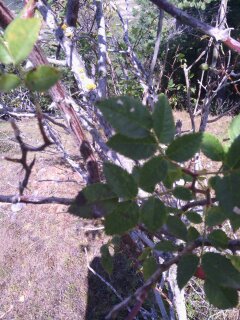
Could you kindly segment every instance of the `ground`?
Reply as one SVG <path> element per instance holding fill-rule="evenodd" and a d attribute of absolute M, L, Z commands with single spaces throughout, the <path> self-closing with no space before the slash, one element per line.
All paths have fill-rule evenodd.
<path fill-rule="evenodd" d="M 118 289 L 121 296 L 127 296 L 131 290 L 128 279 L 133 278 L 130 265 L 122 258 L 118 260 L 118 271 L 127 269 L 128 277 L 122 272 L 110 279 L 102 270 L 99 261 L 99 251 L 102 244 L 108 241 L 101 230 L 95 231 L 90 230 L 99 227 L 100 222 L 86 221 L 67 213 L 67 207 L 60 205 L 28 205 L 20 206 L 5 204 L 0 204 L 0 291 L 0 319 L 14 320 L 23 319 L 28 320 L 32 319 L 55 320 L 94 319 L 99 320 L 103 319 L 109 307 L 120 301 L 109 288 L 88 269 L 87 262 Z M 83 186 L 80 176 L 64 163 L 60 155 L 54 147 L 49 147 L 45 152 L 36 155 L 36 163 L 26 194 L 68 197 L 74 197 Z M 21 168 L 17 165 L 0 158 L 0 194 L 15 194 L 22 175 Z M 8 122 L 0 122 L 0 154 L 17 157 L 19 153 L 18 145 L 14 141 L 13 132 Z M 18 122 L 24 138 L 29 144 L 36 145 L 41 143 L 41 137 L 38 131 L 34 120 L 26 120 Z M 221 121 L 210 126 L 210 130 L 219 137 L 221 141 L 227 137 L 227 125 L 230 121 L 230 117 L 223 117 Z M 80 161 L 79 155 L 70 135 L 65 133 L 61 128 L 59 132 L 67 149 L 72 155 L 76 161 Z M 189 130 L 189 123 L 185 112 L 176 112 L 175 117 L 184 121 L 183 130 Z M 223 316 L 218 319 L 237 319 L 237 312 L 235 317 L 227 318 Z M 140 278 L 136 278 L 137 283 Z"/>
<path fill-rule="evenodd" d="M 87 258 L 83 248 L 87 248 L 89 262 L 99 255 L 99 249 L 103 242 L 101 231 L 94 235 L 86 229 L 94 227 L 92 222 L 83 221 L 67 213 L 67 207 L 59 205 L 26 205 L 21 208 L 7 204 L 0 204 L 0 286 L 1 290 L 0 303 L 0 319 L 84 319 L 87 306 L 88 277 Z M 26 194 L 69 197 L 74 197 L 82 187 L 80 177 L 69 167 L 65 165 L 60 156 L 52 146 L 43 153 L 36 155 L 37 159 Z M 22 175 L 21 168 L 13 163 L 1 159 L 0 166 L 0 194 L 12 194 L 16 192 L 19 180 Z M 0 122 L 0 150 L 2 156 L 6 154 L 16 157 L 19 153 L 17 143 L 6 141 L 13 136 L 9 123 Z M 36 128 L 36 123 L 30 120 L 18 122 L 27 143 L 35 145 L 41 143 L 40 136 Z M 77 157 L 70 135 L 62 134 L 62 136 L 68 149 Z"/>

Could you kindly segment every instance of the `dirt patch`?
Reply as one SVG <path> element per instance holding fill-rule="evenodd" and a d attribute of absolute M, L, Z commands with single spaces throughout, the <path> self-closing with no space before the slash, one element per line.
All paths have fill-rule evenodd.
<path fill-rule="evenodd" d="M 89 227 L 94 228 L 93 222 L 80 219 L 67 213 L 67 207 L 60 205 L 24 205 L 19 207 L 9 204 L 0 204 L 0 286 L 1 290 L 0 303 L 0 319 L 86 319 L 85 315 L 88 302 L 88 272 L 84 248 L 87 248 L 90 262 L 95 257 L 99 256 L 99 249 L 106 239 L 101 230 L 97 232 L 86 231 Z M 67 197 L 74 197 L 82 187 L 81 177 L 66 165 L 61 157 L 54 147 L 49 147 L 46 151 L 40 154 L 32 154 L 30 158 L 36 156 L 36 161 L 26 194 Z M 0 159 L 0 193 L 7 195 L 16 194 L 18 185 L 23 175 L 21 167 L 13 163 Z M 9 123 L 0 122 L 0 148 L 1 155 L 7 155 L 11 157 L 19 157 L 19 146 L 15 143 L 13 133 Z M 25 141 L 34 146 L 41 144 L 41 137 L 34 120 L 26 120 L 18 123 Z M 73 142 L 71 136 L 58 129 L 65 146 L 75 159 L 79 158 L 78 151 Z"/>

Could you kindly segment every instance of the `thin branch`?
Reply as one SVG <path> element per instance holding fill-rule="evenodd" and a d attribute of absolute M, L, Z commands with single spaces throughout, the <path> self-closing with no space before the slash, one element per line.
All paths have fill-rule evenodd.
<path fill-rule="evenodd" d="M 162 9 L 177 19 L 184 24 L 188 25 L 198 30 L 202 33 L 214 38 L 216 41 L 220 41 L 222 42 L 232 50 L 235 51 L 239 54 L 240 54 L 240 42 L 234 39 L 230 36 L 230 33 L 231 29 L 225 29 L 223 30 L 217 27 L 214 27 L 195 18 L 170 3 L 166 0 L 149 0 L 158 6 L 158 8 Z"/>
<path fill-rule="evenodd" d="M 114 307 L 109 313 L 105 319 L 110 319 L 115 318 L 120 310 L 128 306 L 133 299 L 137 301 L 133 309 L 131 314 L 137 315 L 134 312 L 138 307 L 143 298 L 146 299 L 149 291 L 152 287 L 161 277 L 163 272 L 169 269 L 173 265 L 178 263 L 181 257 L 194 251 L 196 248 L 204 246 L 213 246 L 208 240 L 204 240 L 200 238 L 194 242 L 186 246 L 182 251 L 178 253 L 178 255 L 163 263 L 159 265 L 158 269 L 152 275 L 141 287 L 136 290 L 134 294 L 130 296 Z M 228 243 L 228 248 L 234 252 L 240 250 L 240 240 L 230 240 Z M 129 320 L 134 318 L 128 317 Z"/>
<path fill-rule="evenodd" d="M 25 195 L 0 195 L 0 202 L 3 203 L 17 203 L 36 204 L 56 204 L 71 205 L 74 200 L 74 199 L 69 198 L 55 197 L 42 197 L 30 195 L 31 196 Z"/>

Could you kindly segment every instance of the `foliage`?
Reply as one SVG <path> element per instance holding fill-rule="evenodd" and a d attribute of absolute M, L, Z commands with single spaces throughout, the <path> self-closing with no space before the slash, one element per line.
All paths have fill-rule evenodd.
<path fill-rule="evenodd" d="M 226 149 L 217 138 L 207 133 L 191 133 L 176 137 L 172 110 L 166 96 L 161 94 L 151 113 L 141 102 L 131 97 L 121 96 L 103 101 L 97 105 L 116 133 L 107 143 L 110 148 L 136 162 L 131 173 L 112 163 L 104 163 L 103 170 L 106 182 L 87 186 L 81 191 L 69 209 L 70 213 L 89 219 L 103 217 L 106 234 L 114 236 L 123 235 L 135 229 L 142 228 L 147 231 L 152 238 L 157 234 L 163 239 L 154 248 L 148 249 L 142 257 L 143 273 L 144 279 L 153 279 L 153 283 L 157 281 L 154 277 L 159 270 L 159 266 L 155 258 L 157 251 L 170 253 L 173 263 L 178 263 L 177 280 L 179 287 L 183 288 L 200 269 L 203 273 L 205 294 L 210 303 L 219 308 L 225 309 L 235 307 L 238 302 L 238 291 L 240 287 L 239 261 L 232 246 L 231 238 L 221 229 L 221 224 L 228 220 L 234 233 L 240 228 L 240 201 L 239 197 L 240 179 L 240 120 L 239 116 L 234 119 L 229 128 L 230 145 Z M 17 69 L 30 53 L 37 39 L 41 22 L 35 18 L 25 20 L 18 17 L 6 30 L 0 41 L 0 61 Z M 32 91 L 46 91 L 60 79 L 60 72 L 54 68 L 46 66 L 40 66 L 27 72 L 20 70 L 19 74 L 5 73 L 0 75 L 0 88 L 4 93 L 14 89 L 22 83 Z M 220 170 L 213 172 L 191 170 L 186 163 L 201 151 L 209 159 L 220 163 Z M 112 256 L 109 250 L 109 245 L 104 245 L 101 249 L 103 266 L 110 275 L 113 269 Z M 168 82 L 168 89 L 174 88 L 175 85 L 171 78 Z M 194 6 L 194 2 L 186 1 L 185 5 Z M 185 57 L 181 55 L 178 62 L 182 64 Z M 225 249 L 232 249 L 232 255 Z M 193 211 L 195 207 L 198 212 Z"/>
<path fill-rule="evenodd" d="M 156 250 L 181 253 L 183 248 L 195 244 L 192 249 L 180 258 L 178 267 L 177 280 L 180 288 L 184 287 L 192 277 L 201 263 L 206 277 L 204 287 L 207 298 L 214 306 L 224 309 L 233 307 L 237 305 L 237 291 L 240 286 L 240 275 L 231 259 L 227 255 L 225 250 L 228 246 L 230 240 L 218 224 L 229 220 L 234 231 L 238 230 L 240 226 L 240 204 L 238 195 L 240 191 L 239 132 L 235 129 L 240 126 L 240 117 L 235 118 L 229 128 L 229 135 L 233 139 L 227 152 L 217 138 L 207 133 L 190 133 L 174 139 L 174 127 L 172 123 L 172 112 L 165 96 L 161 95 L 152 113 L 148 113 L 143 105 L 138 101 L 128 97 L 120 97 L 104 101 L 98 105 L 116 131 L 116 135 L 111 138 L 109 145 L 118 152 L 134 160 L 143 160 L 135 166 L 132 172 L 128 173 L 116 165 L 105 163 L 104 168 L 107 184 L 98 184 L 98 206 L 109 200 L 109 193 L 104 192 L 107 186 L 115 200 L 110 208 L 104 211 L 104 221 L 106 232 L 112 235 L 123 234 L 141 226 L 147 229 L 151 236 L 160 231 L 163 225 L 167 227 L 169 233 L 175 237 L 169 237 L 163 232 L 165 242 L 157 244 Z M 201 172 L 194 172 L 179 164 L 187 161 L 202 150 L 210 160 L 221 162 L 221 169 L 210 178 L 206 169 Z M 85 189 L 81 193 L 84 205 L 79 201 L 79 196 L 70 208 L 71 213 L 90 218 L 94 216 L 93 212 L 84 209 L 86 205 L 96 204 L 95 198 L 88 192 L 90 187 L 93 191 L 94 185 Z M 144 277 L 148 278 L 157 268 L 153 250 L 143 262 Z M 176 209 L 176 198 L 186 200 L 192 207 L 197 206 L 198 200 L 203 199 L 203 204 L 200 215 L 183 207 Z M 179 170 L 171 171 L 173 186 L 169 188 L 162 186 L 173 165 Z M 141 149 L 143 139 L 151 141 L 151 153 L 147 147 Z M 102 252 L 104 265 L 111 258 L 105 248 Z M 204 247 L 204 241 L 209 242 L 214 251 L 210 251 Z M 197 242 L 202 240 L 202 250 L 197 249 Z M 142 197 L 140 188 L 150 193 Z M 189 220 L 189 226 L 184 225 L 184 215 Z M 184 182 L 184 186 L 177 186 L 180 177 Z M 123 124 L 125 118 L 128 124 L 124 129 Z M 106 268 L 109 273 L 110 267 L 109 261 Z M 165 200 L 171 198 L 170 206 Z M 207 228 L 214 225 L 214 230 Z M 181 247 L 175 246 L 180 241 Z M 202 225 L 196 229 L 195 224 Z M 211 196 L 216 194 L 216 200 Z M 136 144 L 140 145 L 136 151 Z"/>
<path fill-rule="evenodd" d="M 0 37 L 0 62 L 6 65 L 14 65 L 17 73 L 17 68 L 20 68 L 20 64 L 28 57 L 32 50 L 34 45 L 37 40 L 41 25 L 41 20 L 37 18 L 30 18 L 28 19 L 16 18 L 6 29 L 3 37 Z M 44 91 L 48 89 L 57 82 L 60 77 L 59 71 L 49 66 L 39 66 L 38 68 L 25 72 L 22 69 L 19 75 L 8 73 L 0 74 L 0 90 L 3 92 L 7 92 L 18 87 L 22 82 L 32 91 Z"/>

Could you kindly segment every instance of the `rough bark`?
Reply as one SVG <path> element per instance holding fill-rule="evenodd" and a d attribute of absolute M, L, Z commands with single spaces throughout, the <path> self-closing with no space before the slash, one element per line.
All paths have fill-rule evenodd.
<path fill-rule="evenodd" d="M 220 41 L 223 43 L 232 50 L 238 52 L 236 53 L 240 54 L 240 42 L 234 39 L 230 36 L 230 29 L 226 29 L 222 30 L 220 28 L 209 25 L 191 16 L 182 10 L 173 5 L 166 0 L 149 0 L 152 2 L 157 5 L 160 9 L 162 9 L 177 19 L 182 23 L 190 26 L 198 30 L 202 33 L 214 38 L 216 41 Z"/>

